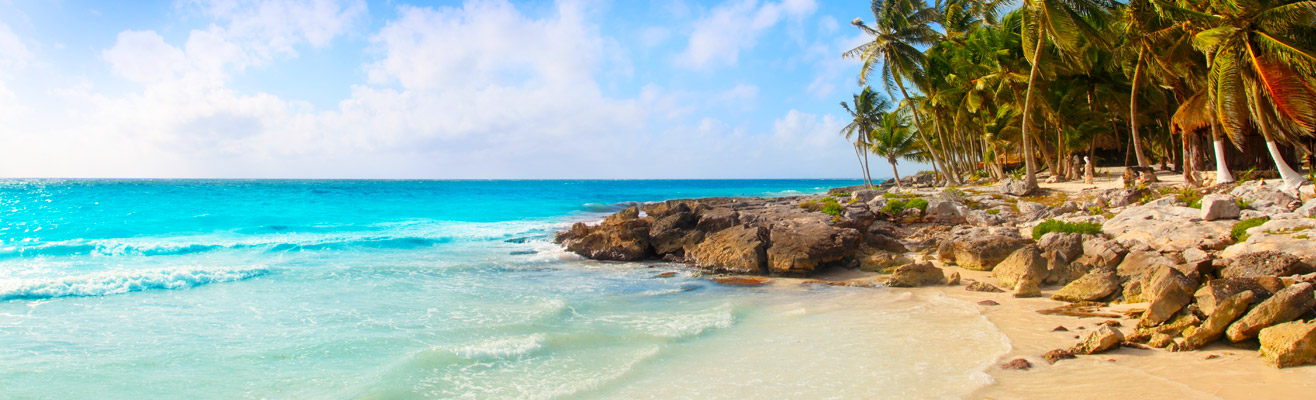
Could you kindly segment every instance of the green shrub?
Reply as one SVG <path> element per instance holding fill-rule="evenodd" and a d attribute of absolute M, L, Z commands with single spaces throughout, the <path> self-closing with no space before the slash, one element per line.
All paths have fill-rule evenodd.
<path fill-rule="evenodd" d="M 1244 210 L 1249 208 L 1251 203 L 1251 202 L 1243 199 L 1241 198 L 1235 198 L 1235 202 L 1237 206 L 1240 210 Z"/>
<path fill-rule="evenodd" d="M 1202 207 L 1200 202 L 1204 195 L 1199 191 L 1191 187 L 1187 187 L 1177 191 L 1176 196 L 1176 200 L 1183 202 L 1189 207 L 1199 209 Z"/>
<path fill-rule="evenodd" d="M 1262 217 L 1260 218 L 1255 218 L 1241 221 L 1236 224 L 1231 231 L 1231 237 L 1237 242 L 1244 242 L 1249 236 L 1247 232 L 1248 229 L 1259 226 L 1270 220 L 1268 217 Z"/>
<path fill-rule="evenodd" d="M 906 208 L 912 208 L 920 210 L 921 213 L 926 211 L 926 209 L 929 205 L 927 201 L 921 198 L 915 198 L 910 200 L 906 204 Z"/>
<path fill-rule="evenodd" d="M 1102 234 L 1101 225 L 1097 223 L 1083 222 L 1075 223 L 1059 221 L 1053 219 L 1049 219 L 1034 227 L 1033 232 L 1033 239 L 1038 240 L 1047 233 L 1055 232 L 1089 234 Z"/>
<path fill-rule="evenodd" d="M 818 201 L 814 200 L 806 200 L 799 203 L 798 206 L 800 208 L 809 211 L 819 211 L 822 206 Z"/>
<path fill-rule="evenodd" d="M 901 199 L 889 199 L 881 211 L 885 213 L 890 215 L 897 216 L 901 214 L 906 207 L 906 201 Z"/>
<path fill-rule="evenodd" d="M 825 198 L 823 204 L 820 210 L 821 212 L 838 217 L 841 215 L 843 207 L 834 199 L 830 198 Z"/>
<path fill-rule="evenodd" d="M 985 210 L 985 213 L 991 215 L 996 215 L 1000 213 L 1002 211 L 999 209 L 994 208 L 992 209 Z"/>

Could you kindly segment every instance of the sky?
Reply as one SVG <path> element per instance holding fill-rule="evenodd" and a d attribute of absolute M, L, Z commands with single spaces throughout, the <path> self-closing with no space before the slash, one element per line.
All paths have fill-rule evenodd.
<path fill-rule="evenodd" d="M 854 149 L 838 134 L 849 118 L 839 105 L 857 92 L 857 62 L 840 55 L 866 39 L 848 22 L 857 17 L 872 18 L 867 1 L 777 0 L 506 1 L 202 0 L 103 2 L 56 0 L 0 0 L 0 177 L 569 179 L 716 178 L 859 178 Z M 874 177 L 891 176 L 889 164 L 873 158 Z M 901 164 L 902 175 L 928 168 Z"/>

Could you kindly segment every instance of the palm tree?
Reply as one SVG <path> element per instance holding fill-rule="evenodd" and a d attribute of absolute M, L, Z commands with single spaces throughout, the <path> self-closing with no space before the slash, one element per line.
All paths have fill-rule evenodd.
<path fill-rule="evenodd" d="M 1194 38 L 1194 46 L 1207 56 L 1209 67 L 1207 87 L 1217 120 L 1227 136 L 1237 144 L 1246 132 L 1260 131 L 1287 189 L 1295 189 L 1307 181 L 1284 161 L 1277 146 L 1278 141 L 1293 143 L 1296 139 L 1316 132 L 1316 89 L 1312 78 L 1316 73 L 1316 29 L 1311 22 L 1316 19 L 1316 1 L 1267 0 L 1241 1 L 1213 0 L 1211 10 L 1220 26 L 1198 33 Z"/>
<path fill-rule="evenodd" d="M 1171 42 L 1184 40 L 1187 26 L 1165 17 L 1169 10 L 1178 8 L 1158 0 L 1129 0 L 1127 6 L 1122 7 L 1121 21 L 1124 26 L 1123 36 L 1126 42 L 1120 48 L 1127 58 L 1133 61 L 1131 76 L 1131 88 L 1129 104 L 1130 114 L 1129 122 L 1133 146 L 1139 166 L 1144 167 L 1150 166 L 1148 160 L 1144 153 L 1139 127 L 1138 93 L 1145 82 L 1144 77 L 1149 76 L 1153 81 L 1168 82 L 1175 73 L 1165 51 Z"/>
<path fill-rule="evenodd" d="M 1031 112 L 1034 105 L 1034 93 L 1037 86 L 1038 73 L 1047 53 L 1044 46 L 1048 43 L 1054 44 L 1061 55 L 1072 54 L 1079 49 L 1085 39 L 1105 44 L 1096 27 L 1104 24 L 1109 11 L 1114 5 L 1108 0 L 1024 0 L 1022 9 L 1023 13 L 1022 36 L 1025 55 L 1031 64 L 1023 111 L 1022 138 L 1024 147 L 1026 172 L 1026 186 L 1031 189 L 1037 187 L 1036 166 L 1029 129 L 1033 122 Z"/>
<path fill-rule="evenodd" d="M 897 186 L 903 188 L 903 184 L 896 166 L 899 159 L 914 161 L 922 161 L 927 158 L 927 154 L 918 144 L 916 135 L 910 129 L 908 118 L 899 110 L 884 113 L 879 123 L 870 133 L 871 151 L 876 154 L 885 158 L 890 163 Z"/>
<path fill-rule="evenodd" d="M 852 118 L 851 122 L 842 128 L 841 132 L 847 140 L 854 139 L 854 144 L 862 171 L 865 184 L 871 187 L 872 183 L 867 157 L 868 153 L 866 150 L 869 146 L 867 133 L 875 127 L 885 110 L 892 106 L 886 99 L 881 97 L 869 87 L 865 87 L 861 92 L 853 96 L 853 108 L 845 102 L 841 102 L 841 106 Z"/>
<path fill-rule="evenodd" d="M 874 39 L 844 53 L 843 57 L 852 59 L 856 58 L 862 61 L 859 79 L 861 85 L 866 83 L 870 75 L 880 66 L 880 76 L 889 94 L 893 86 L 898 88 L 906 103 L 911 103 L 909 94 L 905 86 L 905 80 L 915 81 L 922 78 L 922 71 L 925 61 L 925 56 L 918 46 L 931 46 L 940 39 L 940 34 L 930 26 L 937 18 L 937 10 L 927 7 L 923 0 L 873 0 L 871 6 L 875 19 L 873 28 L 868 26 L 858 17 L 852 23 Z M 948 183 L 958 183 L 958 177 L 949 171 L 943 160 L 939 159 L 928 137 L 928 133 L 920 129 L 919 136 L 930 155 L 933 168 L 939 170 Z M 923 127 L 922 118 L 917 108 L 911 108 L 916 127 Z"/>

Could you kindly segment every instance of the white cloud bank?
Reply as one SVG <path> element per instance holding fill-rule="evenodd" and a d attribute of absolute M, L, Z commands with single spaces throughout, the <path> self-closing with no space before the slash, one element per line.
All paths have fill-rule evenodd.
<path fill-rule="evenodd" d="M 532 17 L 503 0 L 469 0 L 460 7 L 430 8 L 400 6 L 397 17 L 370 36 L 379 57 L 363 66 L 369 82 L 352 86 L 350 96 L 328 112 L 266 93 L 243 93 L 229 87 L 230 76 L 250 67 L 295 57 L 300 46 L 329 46 L 366 16 L 361 2 L 334 3 L 325 0 L 185 2 L 180 6 L 216 20 L 207 27 L 190 31 L 184 43 L 175 46 L 155 31 L 123 31 L 101 57 L 114 74 L 139 86 L 127 95 L 105 95 L 86 85 L 58 91 L 65 99 L 62 109 L 9 117 L 14 133 L 0 136 L 0 174 L 10 176 L 244 177 L 621 178 L 835 176 L 849 173 L 849 165 L 837 160 L 848 150 L 835 135 L 842 122 L 792 110 L 775 122 L 772 132 L 758 133 L 708 117 L 694 127 L 681 124 L 678 117 L 718 102 L 753 103 L 759 88 L 743 84 L 711 93 L 706 100 L 649 86 L 633 99 L 605 96 L 595 77 L 603 71 L 630 66 L 614 53 L 619 44 L 598 32 L 586 3 L 562 0 L 548 16 Z M 816 6 L 809 0 L 787 0 L 760 6 L 744 1 L 714 9 L 713 15 L 746 9 L 750 28 L 762 31 L 784 18 L 810 14 Z M 0 24 L 0 65 L 24 63 L 31 55 L 9 30 Z M 728 44 L 710 43 L 710 49 L 728 45 L 738 48 L 753 40 L 753 32 Z M 0 105 L 5 103 L 4 75 L 0 73 Z M 708 63 L 711 56 L 691 55 Z"/>

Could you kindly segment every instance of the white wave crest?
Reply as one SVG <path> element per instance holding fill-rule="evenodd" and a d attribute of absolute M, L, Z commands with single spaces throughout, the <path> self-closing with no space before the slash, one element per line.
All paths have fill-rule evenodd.
<path fill-rule="evenodd" d="M 454 354 L 467 359 L 483 359 L 492 358 L 499 359 L 529 354 L 544 347 L 547 340 L 545 334 L 534 334 L 534 335 L 496 339 L 458 348 L 451 350 Z"/>
<path fill-rule="evenodd" d="M 262 266 L 230 267 L 206 267 L 188 266 L 184 267 L 135 270 L 107 271 L 80 275 L 51 278 L 23 279 L 8 279 L 0 280 L 0 301 L 19 299 L 45 299 L 61 297 L 88 296 L 102 296 L 148 290 L 161 289 L 169 290 L 189 288 L 213 283 L 243 280 L 269 273 L 269 269 Z"/>

